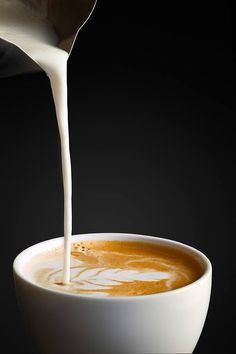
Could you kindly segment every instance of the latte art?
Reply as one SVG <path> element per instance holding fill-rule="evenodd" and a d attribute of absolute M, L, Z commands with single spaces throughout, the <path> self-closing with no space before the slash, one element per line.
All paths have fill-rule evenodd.
<path fill-rule="evenodd" d="M 115 289 L 115 287 L 120 287 L 124 290 L 129 288 L 131 284 L 135 284 L 135 282 L 157 282 L 161 280 L 166 280 L 166 286 L 171 289 L 171 283 L 175 276 L 174 273 L 170 274 L 166 272 L 150 271 L 129 270 L 118 268 L 110 269 L 97 267 L 93 268 L 75 267 L 77 268 L 71 269 L 71 284 L 68 286 L 64 286 L 64 289 L 68 289 L 71 293 L 71 291 L 83 293 L 87 293 L 100 292 L 100 295 L 107 295 L 111 293 L 114 293 L 120 289 Z M 55 273 L 49 274 L 47 279 L 50 284 L 60 284 L 60 280 L 62 277 L 61 271 Z"/>
<path fill-rule="evenodd" d="M 63 272 L 61 264 L 62 251 L 58 250 L 54 255 L 45 255 L 44 259 L 40 261 L 35 258 L 34 269 L 35 269 L 34 276 L 37 283 L 45 287 L 59 291 L 92 296 L 136 296 L 152 294 L 160 292 L 167 291 L 186 285 L 194 281 L 201 275 L 201 271 L 197 262 L 187 255 L 175 249 L 142 242 L 124 241 L 101 241 L 85 241 L 73 244 L 71 254 L 72 258 L 71 263 L 71 283 L 64 285 L 62 284 Z"/>

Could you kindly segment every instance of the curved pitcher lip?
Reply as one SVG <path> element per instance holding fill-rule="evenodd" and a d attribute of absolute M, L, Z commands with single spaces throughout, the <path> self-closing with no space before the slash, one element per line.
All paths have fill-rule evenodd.
<path fill-rule="evenodd" d="M 39 71 L 43 71 L 42 67 L 40 66 L 38 62 L 31 57 L 23 48 L 17 45 L 12 41 L 4 39 L 0 36 L 0 43 L 4 49 L 3 50 L 7 52 L 9 46 L 9 55 L 17 56 L 17 62 L 21 63 L 21 68 L 14 68 L 14 73 L 13 71 L 11 75 L 11 70 L 8 68 L 8 72 L 2 75 L 0 73 L 0 77 L 7 77 L 21 74 L 29 72 L 30 73 Z M 73 48 L 79 32 L 87 22 L 92 14 L 97 3 L 97 0 L 88 0 L 91 6 L 88 10 L 88 12 L 78 27 L 78 28 L 68 39 L 68 41 L 71 36 L 71 42 L 67 49 L 59 47 L 62 41 L 55 28 L 55 30 L 59 38 L 58 45 L 57 43 L 56 47 L 60 48 L 68 53 L 68 59 Z M 47 15 L 47 20 L 52 23 L 52 22 Z M 4 60 L 9 60 L 6 55 Z"/>
<path fill-rule="evenodd" d="M 100 233 L 89 233 L 72 235 L 72 243 L 86 238 L 92 240 L 96 239 L 103 240 L 111 240 L 110 236 L 114 240 L 136 240 L 147 242 L 161 243 L 178 247 L 186 251 L 191 253 L 199 258 L 199 262 L 201 261 L 204 265 L 204 269 L 202 275 L 197 279 L 191 283 L 181 287 L 167 291 L 152 294 L 135 296 L 104 297 L 94 296 L 89 296 L 82 294 L 73 294 L 44 287 L 29 279 L 23 274 L 22 275 L 21 263 L 24 257 L 32 251 L 38 248 L 44 248 L 48 243 L 52 246 L 48 249 L 53 249 L 54 247 L 63 246 L 63 237 L 52 238 L 35 244 L 25 249 L 16 256 L 13 262 L 13 272 L 17 277 L 36 289 L 38 289 L 46 294 L 54 294 L 55 296 L 67 298 L 81 299 L 91 301 L 107 301 L 111 302 L 126 301 L 138 301 L 155 299 L 168 297 L 176 294 L 180 294 L 186 291 L 204 283 L 205 281 L 209 281 L 211 288 L 212 268 L 210 260 L 206 255 L 196 248 L 184 243 L 167 238 L 151 235 L 131 233 L 102 232 Z M 38 251 L 34 254 L 37 255 Z"/>
<path fill-rule="evenodd" d="M 90 10 L 90 11 L 86 18 L 75 33 L 74 37 L 71 44 L 69 52 L 68 51 L 69 57 L 71 53 L 75 43 L 78 35 L 80 31 L 84 26 L 87 22 L 91 16 L 94 10 L 97 3 L 97 0 L 94 0 L 94 3 L 91 9 Z"/>

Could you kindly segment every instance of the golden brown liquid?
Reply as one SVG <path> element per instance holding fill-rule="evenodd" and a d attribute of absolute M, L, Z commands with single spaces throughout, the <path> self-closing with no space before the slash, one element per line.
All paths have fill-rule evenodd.
<path fill-rule="evenodd" d="M 176 248 L 158 245 L 144 242 L 128 241 L 105 241 L 101 240 L 97 241 L 92 240 L 75 243 L 72 247 L 72 253 L 71 284 L 67 285 L 62 285 L 62 270 L 57 267 L 42 267 L 42 263 L 35 273 L 35 278 L 38 283 L 46 287 L 69 293 L 102 296 L 134 296 L 147 295 L 171 290 L 182 287 L 195 281 L 202 275 L 202 269 L 199 263 L 191 256 Z M 51 260 L 53 265 L 52 255 Z"/>

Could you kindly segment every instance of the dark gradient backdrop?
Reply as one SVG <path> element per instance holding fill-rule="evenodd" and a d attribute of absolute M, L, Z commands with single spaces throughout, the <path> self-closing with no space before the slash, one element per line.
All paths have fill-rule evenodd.
<path fill-rule="evenodd" d="M 199 248 L 210 257 L 214 269 L 212 298 L 206 324 L 195 353 L 200 354 L 219 352 L 230 353 L 233 340 L 233 314 L 235 303 L 232 284 L 235 276 L 235 145 L 234 114 L 235 110 L 234 91 L 234 72 L 231 37 L 232 17 L 226 2 L 214 3 L 203 1 L 185 3 L 176 1 L 174 7 L 169 2 L 149 1 L 120 1 L 98 0 L 98 5 L 91 19 L 80 33 L 69 62 L 69 101 L 71 148 L 73 171 L 73 232 L 124 232 L 141 233 L 171 238 Z M 0 188 L 1 218 L 1 347 L 6 346 L 4 353 L 34 354 L 35 350 L 23 331 L 17 310 L 11 268 L 14 257 L 23 249 L 37 242 L 63 234 L 63 202 L 59 140 L 53 102 L 47 77 L 43 73 L 0 80 L 1 100 L 0 110 L 1 122 L 0 156 L 1 160 Z"/>

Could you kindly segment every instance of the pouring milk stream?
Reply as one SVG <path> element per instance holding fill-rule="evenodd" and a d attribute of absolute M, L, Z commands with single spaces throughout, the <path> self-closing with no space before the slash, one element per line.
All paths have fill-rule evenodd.
<path fill-rule="evenodd" d="M 55 105 L 58 126 L 61 144 L 61 155 L 64 193 L 64 245 L 63 284 L 70 283 L 70 251 L 72 228 L 72 189 L 71 166 L 68 121 L 67 90 L 67 64 L 68 58 L 78 31 L 89 17 L 95 5 L 96 0 L 69 0 L 61 1 L 59 5 L 55 0 L 0 0 L 0 37 L 7 49 L 7 44 L 17 46 L 21 51 L 22 56 L 30 63 L 29 70 L 42 68 L 46 73 L 50 80 L 51 87 Z M 75 2 L 78 7 L 78 14 L 74 14 L 74 8 Z M 64 26 L 63 16 L 67 15 Z M 12 68 L 14 74 L 15 68 Z"/>

